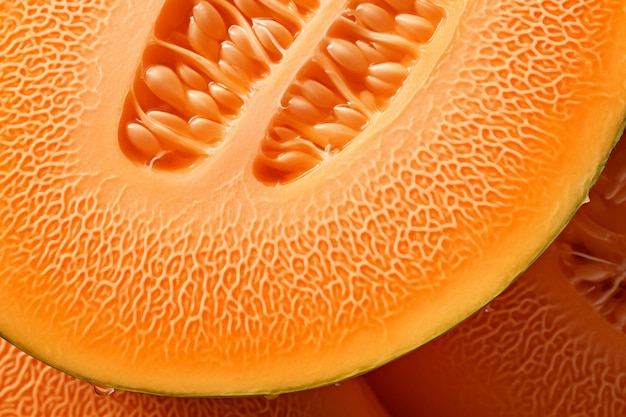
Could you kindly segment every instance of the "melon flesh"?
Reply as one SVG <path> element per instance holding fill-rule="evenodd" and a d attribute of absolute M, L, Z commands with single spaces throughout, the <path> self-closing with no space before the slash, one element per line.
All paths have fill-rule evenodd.
<path fill-rule="evenodd" d="M 240 14 L 227 2 L 126 2 L 110 0 L 46 3 L 9 0 L 0 8 L 0 89 L 3 93 L 0 119 L 0 334 L 27 352 L 60 369 L 95 383 L 132 390 L 182 395 L 268 394 L 328 384 L 378 366 L 445 332 L 497 295 L 539 255 L 583 200 L 619 133 L 626 113 L 626 9 L 623 0 L 563 1 L 377 1 L 361 6 L 355 2 L 297 2 L 286 8 L 275 4 L 272 14 L 283 30 L 259 21 L 252 2 Z M 199 47 L 211 26 L 199 23 L 212 13 L 209 4 L 224 15 L 229 27 L 218 53 Z M 240 55 L 256 49 L 244 45 L 253 27 L 285 48 L 250 63 Z M 178 88 L 175 81 L 199 79 L 181 65 L 194 67 L 207 85 L 202 94 Z M 211 111 L 208 96 L 218 103 L 218 112 Z M 329 86 L 335 101 L 325 99 Z M 328 88 L 312 87 L 311 79 Z"/>

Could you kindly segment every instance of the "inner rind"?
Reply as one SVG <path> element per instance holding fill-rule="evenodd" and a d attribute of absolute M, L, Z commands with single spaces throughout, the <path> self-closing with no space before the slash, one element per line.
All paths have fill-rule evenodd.
<path fill-rule="evenodd" d="M 246 104 L 285 55 L 296 38 L 319 8 L 318 1 L 195 0 L 184 4 L 169 2 L 164 8 L 155 29 L 154 39 L 146 48 L 142 62 L 127 98 L 119 129 L 119 140 L 122 151 L 136 164 L 162 170 L 186 169 L 210 157 L 215 150 L 225 145 L 230 129 L 240 118 Z M 429 42 L 444 16 L 444 12 L 428 1 L 375 0 L 367 3 L 350 2 L 331 25 L 320 42 L 301 66 L 276 107 L 275 114 L 261 139 L 252 170 L 258 180 L 267 184 L 285 183 L 300 177 L 341 151 L 379 114 L 383 111 L 405 82 L 413 66 L 418 62 L 421 48 Z"/>

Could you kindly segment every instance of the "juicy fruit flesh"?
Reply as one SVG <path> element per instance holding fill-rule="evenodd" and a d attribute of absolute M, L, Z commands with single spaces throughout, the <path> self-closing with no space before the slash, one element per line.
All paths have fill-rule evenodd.
<path fill-rule="evenodd" d="M 198 163 L 200 159 L 207 158 L 228 139 L 231 128 L 239 120 L 247 102 L 289 50 L 309 18 L 320 7 L 315 1 L 294 4 L 243 2 L 233 4 L 217 0 L 195 2 L 192 9 L 188 3 L 172 2 L 166 6 L 157 24 L 154 40 L 148 45 L 137 77 L 132 86 L 120 127 L 120 143 L 131 159 L 154 168 L 170 169 Z M 352 2 L 348 3 L 284 91 L 277 112 L 260 141 L 259 153 L 254 162 L 254 174 L 259 180 L 271 184 L 289 181 L 311 170 L 349 144 L 387 104 L 401 87 L 419 56 L 420 48 L 429 42 L 444 13 L 428 1 L 394 2 L 379 0 L 370 3 Z"/>
<path fill-rule="evenodd" d="M 36 12 L 36 6 L 19 1 L 2 9 L 9 40 L 0 79 L 13 105 L 0 145 L 0 240 L 1 244 L 0 328 L 5 336 L 54 365 L 105 384 L 186 395 L 265 392 L 317 385 L 362 371 L 402 353 L 448 329 L 504 287 L 534 257 L 579 200 L 611 144 L 610 138 L 624 115 L 623 2 L 616 0 L 584 2 L 570 9 L 557 2 L 486 2 L 436 4 L 446 15 L 389 107 L 390 113 L 371 121 L 361 135 L 331 160 L 296 181 L 273 188 L 260 183 L 252 170 L 259 144 L 277 109 L 262 100 L 250 101 L 242 115 L 254 129 L 232 130 L 258 146 L 242 147 L 236 139 L 221 147 L 210 162 L 177 176 L 128 163 L 117 142 L 124 94 L 132 83 L 144 46 L 129 45 L 122 27 L 149 43 L 149 10 L 139 10 L 126 2 L 84 4 L 77 15 L 72 5 Z M 290 79 L 282 64 L 257 92 L 261 98 L 281 96 L 267 93 Z M 311 18 L 298 39 L 306 39 L 311 30 L 328 26 L 342 9 Z M 281 63 L 304 62 L 310 48 L 288 53 Z M 47 71 L 20 74 L 21 63 L 30 59 Z M 137 61 L 119 61 L 119 49 L 129 47 Z M 589 117 L 588 108 L 600 108 L 604 111 Z M 50 31 L 37 34 L 43 20 Z"/>

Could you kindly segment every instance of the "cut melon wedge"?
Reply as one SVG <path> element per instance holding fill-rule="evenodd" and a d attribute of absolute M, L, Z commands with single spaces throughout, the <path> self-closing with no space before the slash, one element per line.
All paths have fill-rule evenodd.
<path fill-rule="evenodd" d="M 577 3 L 479 0 L 475 1 L 416 0 L 252 2 L 215 0 L 128 2 L 105 0 L 48 4 L 8 0 L 0 9 L 0 92 L 0 319 L 0 335 L 26 351 L 65 372 L 102 385 L 136 391 L 188 396 L 270 394 L 329 384 L 379 366 L 438 336 L 473 313 L 509 285 L 553 239 L 581 203 L 623 127 L 626 111 L 626 9 L 623 0 L 596 0 Z"/>

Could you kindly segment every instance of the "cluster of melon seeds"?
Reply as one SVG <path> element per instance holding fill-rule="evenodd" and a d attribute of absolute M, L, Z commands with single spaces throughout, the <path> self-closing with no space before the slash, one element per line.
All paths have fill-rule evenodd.
<path fill-rule="evenodd" d="M 187 167 L 208 156 L 226 140 L 232 127 L 246 109 L 246 103 L 257 92 L 306 27 L 308 20 L 320 7 L 316 0 L 301 0 L 292 2 L 247 0 L 243 1 L 199 0 L 192 7 L 172 6 L 172 13 L 163 13 L 156 26 L 153 40 L 146 50 L 141 66 L 127 99 L 120 125 L 120 144 L 132 161 L 158 168 Z M 375 0 L 371 2 L 349 2 L 317 45 L 299 47 L 308 57 L 276 103 L 266 103 L 277 110 L 265 134 L 261 133 L 258 155 L 254 163 L 254 174 L 260 180 L 268 183 L 285 182 L 301 176 L 350 143 L 387 104 L 404 83 L 412 66 L 418 61 L 421 48 L 430 40 L 443 17 L 443 11 L 426 1 Z"/>
<path fill-rule="evenodd" d="M 589 199 L 594 204 L 587 204 L 581 208 L 560 239 L 567 243 L 560 243 L 563 265 L 573 285 L 585 296 L 598 312 L 619 329 L 626 332 L 626 215 L 626 141 L 622 140 L 614 151 L 609 163 L 590 194 Z"/>
<path fill-rule="evenodd" d="M 386 0 L 377 2 L 352 2 L 330 28 L 325 39 L 298 73 L 293 83 L 282 98 L 281 107 L 262 142 L 260 151 L 254 166 L 257 178 L 267 182 L 283 182 L 300 176 L 318 165 L 331 154 L 342 149 L 353 140 L 376 114 L 385 109 L 389 101 L 398 91 L 408 76 L 411 67 L 419 59 L 419 48 L 427 43 L 432 37 L 443 16 L 441 11 L 431 4 L 418 0 L 412 2 Z"/>
<path fill-rule="evenodd" d="M 297 0 L 284 3 L 277 1 L 262 2 L 254 0 L 240 0 L 232 2 L 221 0 L 198 0 L 192 8 L 187 3 L 172 4 L 168 13 L 163 13 L 155 28 L 154 39 L 145 52 L 141 68 L 127 99 L 125 112 L 121 122 L 120 143 L 133 159 L 140 162 L 168 166 L 191 162 L 210 153 L 212 149 L 221 143 L 229 126 L 242 110 L 247 97 L 254 89 L 254 84 L 268 75 L 273 65 L 279 62 L 306 21 L 306 17 L 318 7 L 317 0 Z"/>

